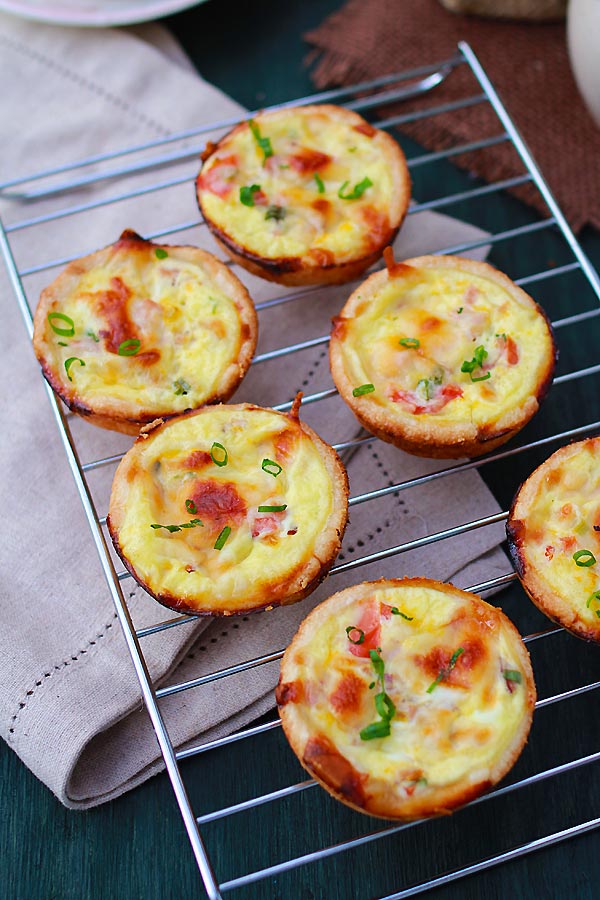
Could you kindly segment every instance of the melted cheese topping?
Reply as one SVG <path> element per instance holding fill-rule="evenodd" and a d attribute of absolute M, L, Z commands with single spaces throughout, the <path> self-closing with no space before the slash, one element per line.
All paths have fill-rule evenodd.
<path fill-rule="evenodd" d="M 144 441 L 137 442 L 121 465 L 127 489 L 118 536 L 121 554 L 135 569 L 137 576 L 154 593 L 178 599 L 191 608 L 233 611 L 255 604 L 264 606 L 285 601 L 287 588 L 313 558 L 315 543 L 328 526 L 334 507 L 334 489 L 321 453 L 296 420 L 269 410 L 221 406 L 170 423 Z M 150 527 L 154 524 L 179 524 L 196 519 L 204 524 L 174 532 Z M 226 527 L 232 529 L 220 551 L 214 545 Z M 213 444 L 218 443 L 227 450 L 227 465 L 217 466 L 210 454 L 222 462 L 225 452 Z M 286 507 L 280 512 L 258 512 L 261 506 Z M 264 459 L 277 465 L 263 469 Z"/>
<path fill-rule="evenodd" d="M 303 702 L 290 702 L 283 708 L 294 724 L 287 724 L 286 731 L 300 731 L 308 740 L 325 738 L 353 766 L 368 798 L 370 791 L 382 790 L 389 810 L 398 802 L 458 784 L 468 787 L 488 780 L 501 757 L 510 750 L 530 703 L 530 670 L 523 667 L 523 648 L 516 633 L 499 611 L 448 586 L 448 591 L 408 583 L 398 587 L 376 588 L 365 598 L 354 600 L 350 589 L 331 599 L 329 615 L 319 615 L 313 627 L 306 623 L 284 661 L 282 680 L 302 683 Z M 384 666 L 384 686 L 395 707 L 388 737 L 362 740 L 360 730 L 380 719 L 374 697 L 382 689 L 368 651 L 379 647 Z M 348 626 L 363 630 L 364 642 L 352 645 L 346 631 Z M 357 641 L 359 633 L 354 629 L 349 636 Z M 393 614 L 393 607 L 405 615 Z"/>
<path fill-rule="evenodd" d="M 574 618 L 596 633 L 600 633 L 600 596 L 594 596 L 600 589 L 600 441 L 594 439 L 578 443 L 556 453 L 535 472 L 535 480 L 528 491 L 527 508 L 522 511 L 518 503 L 514 514 L 525 521 L 525 530 L 522 538 L 528 566 L 532 566 L 558 603 L 567 624 Z M 580 565 L 575 561 L 574 556 L 578 557 Z"/>
<path fill-rule="evenodd" d="M 164 248 L 165 258 L 157 258 L 154 245 L 141 241 L 131 242 L 121 240 L 111 249 L 94 254 L 85 268 L 67 282 L 69 289 L 47 305 L 42 323 L 46 361 L 58 375 L 66 391 L 96 411 L 124 406 L 149 417 L 155 414 L 176 412 L 195 407 L 218 396 L 224 378 L 236 363 L 243 341 L 248 339 L 243 327 L 240 309 L 225 280 L 212 270 L 181 255 L 176 247 Z M 47 317 L 58 311 L 74 322 L 74 334 L 70 336 L 56 334 Z M 133 355 L 119 355 L 119 346 L 126 341 L 139 341 L 139 350 Z M 74 356 L 85 364 L 74 362 L 69 367 L 70 383 L 65 372 L 65 361 Z M 64 320 L 52 319 L 55 327 L 70 330 Z"/>
<path fill-rule="evenodd" d="M 402 417 L 414 416 L 434 419 L 437 425 L 471 422 L 479 428 L 497 422 L 536 393 L 553 354 L 552 341 L 547 322 L 532 302 L 520 302 L 497 282 L 460 269 L 400 266 L 407 274 L 382 279 L 382 286 L 361 305 L 360 289 L 354 294 L 352 314 L 342 313 L 340 338 L 345 374 L 352 385 L 374 384 L 375 390 L 364 398 Z M 472 371 L 460 371 L 466 362 Z"/>
<path fill-rule="evenodd" d="M 198 184 L 202 208 L 207 218 L 247 250 L 269 259 L 302 257 L 311 250 L 319 263 L 331 255 L 339 262 L 365 255 L 381 245 L 390 233 L 390 207 L 397 204 L 397 191 L 387 149 L 382 150 L 389 137 L 363 123 L 365 131 L 359 131 L 361 119 L 353 116 L 347 121 L 322 109 L 311 107 L 255 117 L 261 138 L 270 140 L 273 155 L 267 158 L 248 124 L 241 126 L 224 139 L 203 167 Z M 350 194 L 366 177 L 372 182 L 357 199 L 342 200 L 337 193 Z M 254 195 L 251 208 L 240 201 L 240 189 L 254 186 L 261 188 Z M 270 219 L 269 209 L 281 211 Z M 399 225 L 399 215 L 391 227 Z"/>

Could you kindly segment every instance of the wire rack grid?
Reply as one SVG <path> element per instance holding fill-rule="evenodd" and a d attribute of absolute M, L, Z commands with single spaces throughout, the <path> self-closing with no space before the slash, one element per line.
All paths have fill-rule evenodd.
<path fill-rule="evenodd" d="M 273 886 L 278 878 L 303 867 L 314 872 L 314 879 L 326 879 L 325 862 L 418 831 L 425 823 L 394 825 L 379 822 L 371 831 L 355 827 L 357 815 L 342 809 L 341 838 L 220 882 L 204 839 L 212 823 L 228 822 L 265 808 L 276 821 L 278 804 L 310 795 L 312 802 L 301 810 L 310 831 L 314 781 L 292 779 L 290 783 L 196 816 L 183 778 L 181 763 L 190 758 L 210 759 L 209 749 L 235 753 L 278 732 L 279 721 L 271 719 L 223 738 L 176 751 L 161 712 L 161 698 L 280 660 L 283 649 L 181 683 L 155 688 L 150 677 L 143 652 L 144 639 L 195 620 L 192 616 L 172 617 L 145 628 L 136 629 L 121 587 L 130 574 L 116 569 L 106 533 L 106 516 L 99 510 L 88 480 L 90 472 L 116 465 L 122 454 L 118 453 L 81 463 L 70 417 L 47 385 L 47 391 L 144 698 L 208 896 L 213 900 L 231 891 L 249 889 L 261 883 Z M 502 142 L 511 142 L 525 169 L 521 176 L 412 204 L 411 212 L 457 206 L 462 210 L 491 194 L 520 184 L 533 183 L 541 193 L 551 214 L 547 218 L 509 228 L 478 240 L 435 250 L 440 253 L 462 253 L 487 244 L 493 251 L 546 230 L 555 232 L 566 255 L 559 261 L 515 278 L 520 285 L 548 286 L 565 277 L 579 277 L 577 295 L 589 299 L 588 308 L 553 319 L 557 336 L 566 328 L 583 327 L 600 313 L 600 280 L 572 233 L 489 80 L 469 46 L 461 43 L 452 59 L 344 89 L 329 91 L 291 103 L 336 101 L 363 113 L 402 100 L 415 99 L 416 109 L 377 121 L 385 129 L 487 102 L 495 112 L 502 129 L 479 140 L 433 153 L 420 152 L 408 160 L 413 174 L 422 167 L 439 164 L 463 153 L 480 152 Z M 104 153 L 0 184 L 2 194 L 28 202 L 28 207 L 82 188 L 89 194 L 84 201 L 37 212 L 0 229 L 0 243 L 16 298 L 30 335 L 32 331 L 29 278 L 68 263 L 67 257 L 18 266 L 12 244 L 14 237 L 38 227 L 52 227 L 58 221 L 189 183 L 189 174 L 175 174 L 141 187 L 128 181 L 125 189 L 113 185 L 144 172 L 197 160 L 204 134 L 229 127 L 234 121 L 223 121 L 110 153 Z M 404 875 L 404 886 L 385 894 L 385 900 L 413 896 L 599 827 L 600 818 L 589 818 L 470 862 L 451 859 L 445 869 Z M 457 463 L 406 481 L 379 486 L 350 498 L 351 506 L 407 490 L 469 469 L 508 464 L 532 451 L 543 452 L 566 441 L 600 431 L 600 421 L 591 421 L 518 443 L 481 459 Z M 473 803 L 452 819 L 511 795 L 600 762 L 600 752 L 593 750 L 551 765 L 538 765 L 523 777 L 514 778 Z M 505 521 L 505 511 L 335 564 L 329 577 L 425 546 Z M 424 98 L 460 66 L 469 66 L 477 92 L 453 103 L 421 105 Z M 552 688 L 537 704 L 538 710 L 590 695 L 600 687 L 599 679 L 564 689 Z M 255 365 L 326 344 L 329 336 L 320 335 L 255 356 Z M 600 372 L 600 364 L 591 363 L 556 375 L 553 386 L 590 379 Z M 263 310 L 286 302 L 300 302 L 316 289 L 309 288 L 274 296 L 258 305 Z M 478 594 L 514 584 L 516 574 L 510 572 L 469 587 Z M 548 625 L 524 634 L 531 650 L 564 631 Z M 200 227 L 196 218 L 145 234 L 154 239 Z M 375 439 L 371 437 L 354 437 L 334 444 L 341 453 Z M 305 396 L 304 404 L 318 403 L 336 395 L 330 388 Z M 447 821 L 428 824 L 444 840 L 453 830 Z M 275 408 L 290 409 L 291 401 Z"/>

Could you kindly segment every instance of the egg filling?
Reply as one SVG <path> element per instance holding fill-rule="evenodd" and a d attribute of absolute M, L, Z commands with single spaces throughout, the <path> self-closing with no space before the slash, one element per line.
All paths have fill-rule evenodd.
<path fill-rule="evenodd" d="M 594 438 L 565 447 L 555 453 L 527 480 L 517 496 L 508 524 L 509 540 L 518 571 L 536 603 L 551 616 L 583 637 L 600 640 L 600 439 Z"/>
<path fill-rule="evenodd" d="M 331 448 L 327 449 L 336 462 L 326 461 L 317 435 L 311 435 L 292 417 L 259 408 L 219 406 L 172 422 L 136 444 L 121 464 L 111 499 L 110 528 L 121 556 L 139 581 L 164 603 L 192 611 L 229 613 L 280 604 L 304 590 L 333 560 L 345 522 L 345 503 L 335 482 L 343 470 Z M 334 543 L 330 547 L 322 536 L 333 526 Z"/>
<path fill-rule="evenodd" d="M 403 582 L 375 583 L 348 589 L 333 597 L 308 619 L 285 656 L 278 694 L 284 727 L 303 763 L 342 799 L 372 814 L 399 818 L 433 814 L 468 799 L 503 775 L 527 735 L 535 693 L 528 656 L 514 627 L 499 610 L 455 588 L 422 579 L 408 579 Z"/>
<path fill-rule="evenodd" d="M 36 349 L 51 383 L 69 403 L 88 411 L 150 421 L 155 415 L 176 413 L 229 395 L 246 371 L 255 343 L 255 312 L 243 286 L 216 259 L 194 248 L 158 247 L 127 232 L 117 244 L 70 266 L 61 278 L 60 287 L 48 289 L 42 296 L 40 313 L 36 317 Z M 246 358 L 242 366 L 237 361 L 243 348 Z"/>
<path fill-rule="evenodd" d="M 312 255 L 314 265 L 348 261 L 382 248 L 399 224 L 408 203 L 409 194 L 408 175 L 401 189 L 397 163 L 391 164 L 392 152 L 404 161 L 401 152 L 388 135 L 375 129 L 355 114 L 332 107 L 324 106 L 287 110 L 261 115 L 237 128 L 221 142 L 203 166 L 197 185 L 201 206 L 207 220 L 249 252 L 268 259 L 295 258 Z"/>

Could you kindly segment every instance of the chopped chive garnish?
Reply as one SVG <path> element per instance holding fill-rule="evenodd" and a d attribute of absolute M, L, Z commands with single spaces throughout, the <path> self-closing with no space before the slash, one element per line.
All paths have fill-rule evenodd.
<path fill-rule="evenodd" d="M 506 681 L 514 682 L 520 684 L 522 683 L 522 673 L 517 670 L 504 669 L 502 673 Z"/>
<path fill-rule="evenodd" d="M 53 331 L 60 336 L 71 337 L 75 334 L 75 327 L 74 322 L 68 315 L 58 312 L 50 312 L 47 317 L 49 323 Z M 53 324 L 54 319 L 65 322 L 70 327 L 66 328 L 61 328 Z"/>
<path fill-rule="evenodd" d="M 366 741 L 373 739 L 381 738 L 389 736 L 391 732 L 390 724 L 389 720 L 382 720 L 372 723 L 361 730 L 360 735 L 361 740 Z"/>
<path fill-rule="evenodd" d="M 362 181 L 358 182 L 351 191 L 344 193 L 345 189 L 349 183 L 349 181 L 344 182 L 338 191 L 338 198 L 345 200 L 353 200 L 360 199 L 364 193 L 374 183 L 366 176 Z"/>
<path fill-rule="evenodd" d="M 178 378 L 173 384 L 175 391 L 174 390 L 175 395 L 185 395 L 191 390 L 191 386 L 182 378 Z"/>
<path fill-rule="evenodd" d="M 73 363 L 77 362 L 81 366 L 86 366 L 85 362 L 81 359 L 76 357 L 71 357 L 65 360 L 64 366 L 68 378 L 72 383 L 73 379 L 69 370 Z"/>
<path fill-rule="evenodd" d="M 66 342 L 62 341 L 57 341 L 58 345 L 61 346 L 66 347 L 70 345 Z"/>
<path fill-rule="evenodd" d="M 591 603 L 595 600 L 599 602 L 600 602 L 600 590 L 593 592 L 588 598 L 586 605 L 587 608 L 590 608 Z"/>
<path fill-rule="evenodd" d="M 225 526 L 220 533 L 214 545 L 214 549 L 221 550 L 226 542 L 231 532 L 231 526 Z"/>
<path fill-rule="evenodd" d="M 197 513 L 197 507 L 195 503 L 192 499 L 186 499 L 185 503 L 186 509 L 189 513 L 193 514 Z"/>
<path fill-rule="evenodd" d="M 471 380 L 473 383 L 483 381 L 489 379 L 491 376 L 491 372 L 488 371 L 485 375 L 477 377 L 474 377 L 471 373 Z"/>
<path fill-rule="evenodd" d="M 322 179 L 319 174 L 315 172 L 314 174 L 314 178 L 317 186 L 318 192 L 319 193 L 321 194 L 325 192 L 325 187 Z"/>
<path fill-rule="evenodd" d="M 590 567 L 596 563 L 596 559 L 594 555 L 591 551 L 586 549 L 582 549 L 574 553 L 572 557 L 578 567 Z"/>
<path fill-rule="evenodd" d="M 264 154 L 263 165 L 269 157 L 273 156 L 273 151 L 270 138 L 261 136 L 259 127 L 253 120 L 249 120 L 249 127 L 257 143 L 257 144 Z"/>
<path fill-rule="evenodd" d="M 442 668 L 435 680 L 431 683 L 427 689 L 427 693 L 431 693 L 450 673 L 455 666 L 458 659 L 463 652 L 464 654 L 464 648 L 460 647 L 453 653 L 447 667 Z"/>
<path fill-rule="evenodd" d="M 504 339 L 505 341 L 507 340 L 507 336 L 506 333 L 497 333 L 496 332 L 495 337 Z"/>
<path fill-rule="evenodd" d="M 357 387 L 353 389 L 352 394 L 355 397 L 361 396 L 369 393 L 374 392 L 375 388 L 373 384 L 368 383 Z"/>
<path fill-rule="evenodd" d="M 258 506 L 258 512 L 281 512 L 288 508 L 286 503 L 281 505 L 264 505 Z"/>
<path fill-rule="evenodd" d="M 413 621 L 413 617 L 407 615 L 400 610 L 396 607 L 392 607 L 391 610 L 393 615 L 398 615 L 408 621 Z"/>
<path fill-rule="evenodd" d="M 461 314 L 463 311 L 464 307 L 462 305 L 457 311 L 458 314 Z"/>
<path fill-rule="evenodd" d="M 211 457 L 215 465 L 222 468 L 228 464 L 228 451 L 223 445 L 218 442 L 213 442 L 210 452 Z"/>
<path fill-rule="evenodd" d="M 482 344 L 475 348 L 473 359 L 464 361 L 461 366 L 461 372 L 469 373 L 472 381 L 478 381 L 485 380 L 491 376 L 489 372 L 481 377 L 473 377 L 473 371 L 482 367 L 485 359 L 489 354 Z"/>
<path fill-rule="evenodd" d="M 249 207 L 254 207 L 254 194 L 260 191 L 261 189 L 260 185 L 254 184 L 253 185 L 240 187 L 240 203 Z"/>
<path fill-rule="evenodd" d="M 353 644 L 358 645 L 363 643 L 365 638 L 365 634 L 363 630 L 351 625 L 346 628 L 346 633 L 349 641 Z M 355 632 L 358 636 L 356 639 L 352 636 Z"/>
<path fill-rule="evenodd" d="M 158 246 L 155 250 L 155 256 L 159 259 L 164 259 L 168 257 L 168 252 L 164 249 Z"/>
<path fill-rule="evenodd" d="M 416 349 L 420 347 L 420 341 L 415 338 L 403 338 L 399 340 L 399 344 L 404 347 L 408 348 L 412 348 Z"/>
<path fill-rule="evenodd" d="M 284 207 L 276 205 L 270 205 L 267 209 L 265 216 L 265 220 L 270 220 L 281 221 L 285 218 L 286 214 L 286 210 Z"/>
<path fill-rule="evenodd" d="M 133 356 L 137 354 L 140 348 L 141 344 L 139 339 L 128 339 L 121 342 L 118 348 L 118 355 L 123 356 Z"/>
<path fill-rule="evenodd" d="M 198 526 L 203 526 L 201 519 L 193 519 L 186 523 L 163 525 L 164 524 L 153 523 L 149 526 L 154 530 L 162 529 L 169 531 L 167 532 L 174 533 L 186 529 Z"/>
<path fill-rule="evenodd" d="M 92 330 L 87 330 L 86 335 L 93 339 L 95 342 L 99 342 L 99 338 L 96 333 Z"/>
<path fill-rule="evenodd" d="M 367 726 L 360 731 L 360 738 L 364 741 L 390 736 L 391 731 L 390 723 L 396 713 L 396 706 L 385 690 L 384 678 L 385 670 L 384 662 L 381 656 L 381 647 L 376 650 L 369 650 L 369 655 L 381 689 L 374 697 L 376 711 L 380 716 L 380 720 Z M 352 627 L 347 630 L 349 641 Z M 373 688 L 376 682 L 372 682 L 369 688 Z"/>
<path fill-rule="evenodd" d="M 262 460 L 261 469 L 276 478 L 282 471 L 282 467 L 276 462 L 267 458 Z"/>

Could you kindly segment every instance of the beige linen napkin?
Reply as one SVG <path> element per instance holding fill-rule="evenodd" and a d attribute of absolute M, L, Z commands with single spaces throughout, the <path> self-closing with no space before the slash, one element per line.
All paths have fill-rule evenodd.
<path fill-rule="evenodd" d="M 38 777 L 68 806 L 85 808 L 117 796 L 161 769 L 158 748 L 68 467 L 35 360 L 2 265 L 0 273 L 2 376 L 0 458 L 3 475 L 0 500 L 4 525 L 1 545 L 0 734 Z M 168 56 L 126 31 L 62 29 L 30 24 L 0 15 L 0 78 L 5 88 L 0 104 L 3 134 L 0 182 L 48 166 L 140 142 L 239 113 L 240 107 L 189 71 L 172 41 L 165 40 Z M 509 566 L 497 548 L 503 530 L 495 526 L 332 577 L 311 598 L 291 608 L 241 619 L 194 622 L 143 639 L 142 646 L 151 675 L 157 685 L 178 683 L 284 647 L 313 602 L 351 582 L 388 575 L 423 574 L 467 585 L 504 573 Z M 96 248 L 114 240 L 126 226 L 148 235 L 159 229 L 174 229 L 168 240 L 213 246 L 206 229 L 197 224 L 178 233 L 181 224 L 198 222 L 192 182 L 198 164 L 193 160 L 116 182 L 109 180 L 30 205 L 4 198 L 0 203 L 4 223 L 162 181 L 172 174 L 184 177 L 182 185 L 12 233 L 11 245 L 20 266 L 27 267 Z M 353 506 L 341 562 L 497 511 L 496 503 L 474 471 Z M 185 747 L 228 734 L 272 707 L 277 663 L 164 698 L 160 703 L 174 744 Z M 298 388 L 308 393 L 332 387 L 324 344 L 286 358 L 253 366 L 237 397 L 268 405 L 287 402 Z M 259 352 L 326 333 L 349 290 L 344 287 L 313 293 L 297 301 L 262 309 Z M 439 468 L 441 464 L 411 457 L 374 440 L 347 457 L 352 496 Z M 396 244 L 398 258 L 481 236 L 475 229 L 433 213 L 411 217 Z M 304 407 L 304 416 L 329 441 L 347 440 L 357 434 L 356 421 L 337 398 Z M 73 419 L 72 427 L 82 462 L 125 450 L 132 441 Z M 127 579 L 123 590 L 138 629 L 172 616 Z M 113 465 L 88 474 L 99 515 L 105 515 Z M 242 275 L 257 302 L 281 294 L 282 289 Z M 32 307 L 42 286 L 57 272 L 58 268 L 23 279 Z M 140 32 L 164 38 L 164 32 L 156 28 Z"/>

